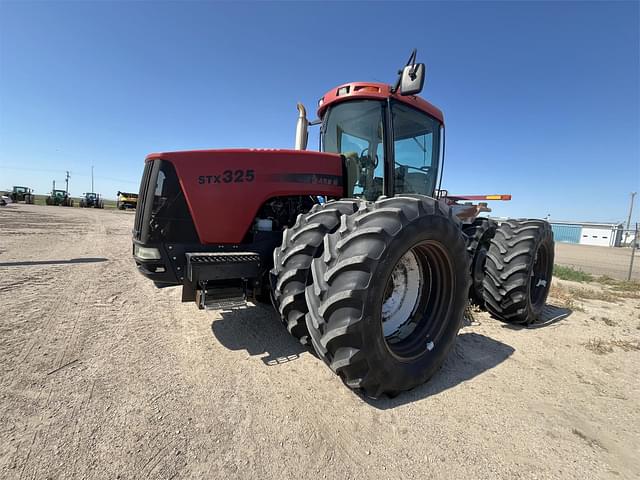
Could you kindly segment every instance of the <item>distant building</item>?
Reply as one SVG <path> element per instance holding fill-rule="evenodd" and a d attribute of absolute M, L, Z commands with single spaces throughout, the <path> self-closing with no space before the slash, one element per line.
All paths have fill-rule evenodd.
<path fill-rule="evenodd" d="M 579 222 L 568 222 L 550 221 L 556 242 L 615 247 L 621 246 L 623 233 L 623 223 L 601 223 Z"/>

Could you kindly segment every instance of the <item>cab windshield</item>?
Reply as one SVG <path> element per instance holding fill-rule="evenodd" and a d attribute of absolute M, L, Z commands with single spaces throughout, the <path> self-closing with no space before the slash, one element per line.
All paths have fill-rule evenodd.
<path fill-rule="evenodd" d="M 330 109 L 324 119 L 321 137 L 322 151 L 342 154 L 345 158 L 347 195 L 354 197 L 360 197 L 369 200 L 374 200 L 383 195 L 384 187 L 383 103 L 375 100 L 360 100 L 340 103 Z"/>

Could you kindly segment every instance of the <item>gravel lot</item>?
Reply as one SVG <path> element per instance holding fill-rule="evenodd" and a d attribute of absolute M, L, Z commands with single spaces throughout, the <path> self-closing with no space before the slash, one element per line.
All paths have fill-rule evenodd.
<path fill-rule="evenodd" d="M 631 256 L 631 248 L 615 248 L 585 245 L 561 243 L 556 243 L 555 254 L 556 252 L 555 263 L 576 268 L 595 275 L 607 275 L 613 278 L 626 280 L 628 275 Z M 640 280 L 640 251 L 636 250 L 635 255 L 632 273 L 632 279 Z"/>
<path fill-rule="evenodd" d="M 354 478 L 576 478 L 638 478 L 640 435 L 640 299 L 601 295 L 602 287 L 558 281 L 545 323 L 527 329 L 511 327 L 478 312 L 461 332 L 454 352 L 432 382 L 392 399 L 366 400 L 348 390 L 314 355 L 291 339 L 269 307 L 253 307 L 234 312 L 200 311 L 192 304 L 180 304 L 178 288 L 159 290 L 137 273 L 130 255 L 131 213 L 23 205 L 0 208 L 0 478 Z"/>

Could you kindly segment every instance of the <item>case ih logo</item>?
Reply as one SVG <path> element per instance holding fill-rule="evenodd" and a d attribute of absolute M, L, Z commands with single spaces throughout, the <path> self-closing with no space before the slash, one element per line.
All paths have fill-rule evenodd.
<path fill-rule="evenodd" d="M 277 174 L 271 175 L 270 179 L 275 182 L 296 183 L 302 183 L 318 185 L 342 186 L 342 177 L 340 176 L 325 174 L 317 174 L 309 173 L 307 174 Z"/>

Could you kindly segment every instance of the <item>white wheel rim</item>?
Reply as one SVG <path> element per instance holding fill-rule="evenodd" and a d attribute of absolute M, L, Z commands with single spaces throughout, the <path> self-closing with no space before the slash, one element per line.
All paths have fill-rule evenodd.
<path fill-rule="evenodd" d="M 385 292 L 386 297 L 382 306 L 382 323 L 384 337 L 388 338 L 399 333 L 404 325 L 408 324 L 418 305 L 423 286 L 423 278 L 421 266 L 414 252 L 410 250 L 403 255 L 394 268 L 389 281 L 391 289 L 389 293 Z"/>

